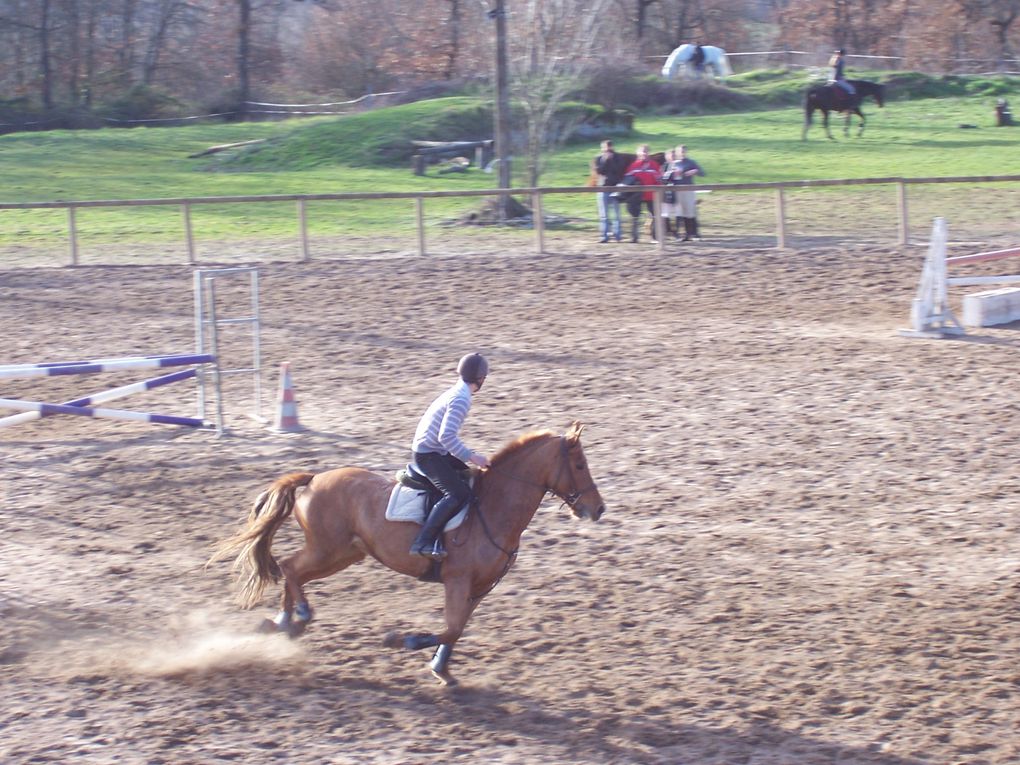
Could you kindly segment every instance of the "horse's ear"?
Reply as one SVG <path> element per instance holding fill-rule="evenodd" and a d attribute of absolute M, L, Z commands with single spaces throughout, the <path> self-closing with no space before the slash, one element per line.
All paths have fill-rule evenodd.
<path fill-rule="evenodd" d="M 581 434 L 585 426 L 579 421 L 573 421 L 565 434 L 567 441 L 572 445 L 578 442 Z"/>

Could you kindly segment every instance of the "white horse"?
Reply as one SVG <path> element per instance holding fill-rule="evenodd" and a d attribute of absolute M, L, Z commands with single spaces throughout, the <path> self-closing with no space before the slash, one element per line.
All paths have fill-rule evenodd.
<path fill-rule="evenodd" d="M 662 76 L 672 80 L 678 76 L 699 77 L 700 73 L 696 71 L 693 62 L 696 45 L 688 43 L 680 46 L 673 50 L 662 67 Z M 704 53 L 704 72 L 709 73 L 716 78 L 733 75 L 725 50 L 715 46 L 703 45 L 702 49 Z"/>

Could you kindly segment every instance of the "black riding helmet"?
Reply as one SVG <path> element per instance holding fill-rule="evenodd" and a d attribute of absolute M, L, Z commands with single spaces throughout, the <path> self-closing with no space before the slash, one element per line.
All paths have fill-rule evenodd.
<path fill-rule="evenodd" d="M 470 383 L 481 384 L 488 374 L 489 366 L 485 357 L 478 353 L 473 353 L 463 356 L 459 361 L 457 370 L 460 377 L 464 382 Z"/>

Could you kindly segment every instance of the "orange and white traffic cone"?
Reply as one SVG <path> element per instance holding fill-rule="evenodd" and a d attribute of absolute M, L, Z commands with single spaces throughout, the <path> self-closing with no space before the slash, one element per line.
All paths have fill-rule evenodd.
<path fill-rule="evenodd" d="M 282 362 L 281 367 L 280 382 L 278 400 L 278 408 L 274 423 L 274 430 L 281 432 L 296 432 L 302 429 L 298 420 L 297 405 L 290 370 L 290 362 Z"/>

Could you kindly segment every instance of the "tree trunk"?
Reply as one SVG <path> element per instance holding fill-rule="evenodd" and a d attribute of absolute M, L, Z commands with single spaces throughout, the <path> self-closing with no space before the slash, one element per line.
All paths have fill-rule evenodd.
<path fill-rule="evenodd" d="M 457 60 L 460 52 L 460 35 L 461 29 L 460 0 L 450 0 L 451 9 L 449 20 L 450 31 L 449 50 L 443 78 L 450 81 L 455 76 Z"/>
<path fill-rule="evenodd" d="M 250 99 L 250 81 L 249 77 L 250 55 L 250 41 L 252 4 L 251 0 L 239 0 L 239 7 L 240 15 L 238 31 L 238 55 L 237 60 L 238 82 L 238 104 L 239 116 L 243 119 L 248 107 L 247 103 Z"/>
<path fill-rule="evenodd" d="M 53 110 L 53 78 L 50 54 L 50 12 L 51 4 L 50 0 L 40 0 L 39 50 L 41 83 L 41 98 L 43 106 L 46 110 Z"/>
<path fill-rule="evenodd" d="M 123 88 L 129 88 L 134 80 L 133 72 L 135 60 L 134 46 L 135 42 L 134 29 L 134 20 L 137 0 L 123 0 L 120 18 L 121 27 L 120 42 L 120 47 L 117 53 L 117 58 L 120 69 L 119 79 Z"/>
<path fill-rule="evenodd" d="M 508 123 L 510 111 L 509 106 L 509 95 L 506 12 L 503 0 L 496 0 L 495 7 L 492 12 L 496 23 L 496 93 L 495 116 L 495 150 L 498 168 L 498 189 L 509 189 L 511 176 L 509 161 L 509 136 Z M 509 195 L 500 195 L 499 200 L 500 221 L 507 218 Z"/>

